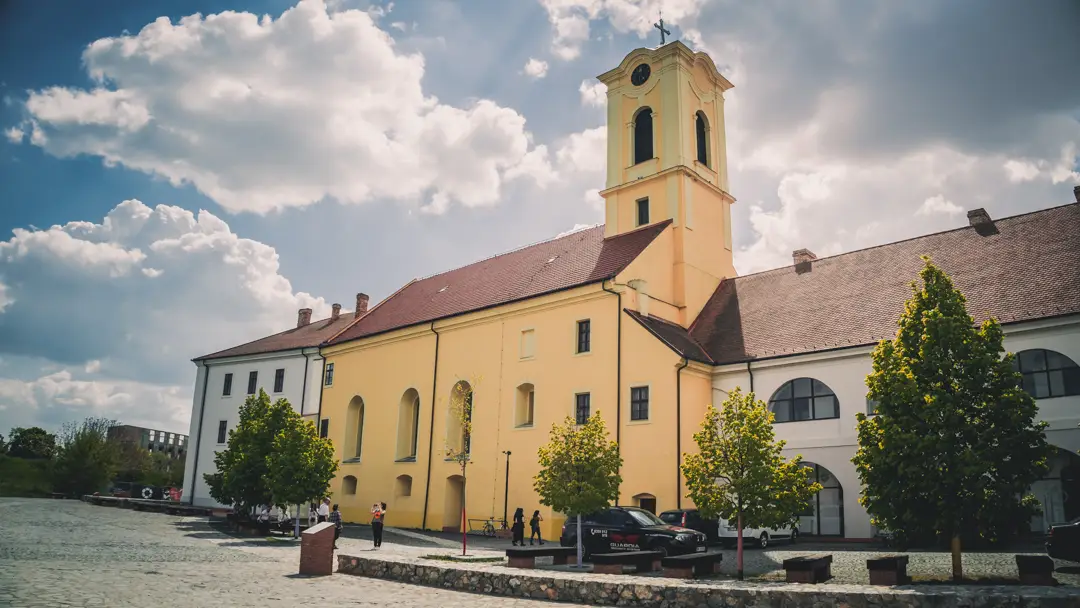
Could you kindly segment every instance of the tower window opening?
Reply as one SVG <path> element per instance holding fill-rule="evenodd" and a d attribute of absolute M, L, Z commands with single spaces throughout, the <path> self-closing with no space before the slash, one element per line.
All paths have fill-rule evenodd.
<path fill-rule="evenodd" d="M 635 117 L 633 125 L 634 139 L 634 165 L 651 159 L 654 157 L 653 144 L 653 114 L 651 109 L 647 107 L 640 110 Z"/>
<path fill-rule="evenodd" d="M 697 150 L 697 161 L 705 166 L 709 167 L 709 144 L 709 130 L 707 120 L 702 112 L 698 111 L 696 115 L 695 125 Z"/>

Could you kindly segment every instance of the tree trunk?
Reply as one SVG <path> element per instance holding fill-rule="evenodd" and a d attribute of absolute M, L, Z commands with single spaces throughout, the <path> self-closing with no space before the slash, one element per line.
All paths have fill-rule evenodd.
<path fill-rule="evenodd" d="M 742 515 L 740 511 L 737 518 L 737 574 L 738 580 L 743 580 L 744 572 L 743 552 L 744 548 L 743 535 L 743 526 Z"/>
<path fill-rule="evenodd" d="M 955 532 L 951 541 L 952 568 L 953 580 L 956 581 L 961 581 L 963 578 L 963 573 L 961 551 L 961 541 L 960 536 Z"/>
<path fill-rule="evenodd" d="M 578 514 L 576 523 L 577 531 L 576 537 L 577 563 L 577 568 L 583 568 L 583 549 L 582 526 L 582 518 L 580 514 Z"/>
<path fill-rule="evenodd" d="M 465 464 L 462 464 L 462 556 L 466 556 L 467 544 L 467 532 L 466 489 Z"/>

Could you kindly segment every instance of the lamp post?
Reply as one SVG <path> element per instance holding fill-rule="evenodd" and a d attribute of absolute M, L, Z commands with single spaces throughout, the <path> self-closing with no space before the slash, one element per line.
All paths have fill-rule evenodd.
<path fill-rule="evenodd" d="M 501 452 L 506 455 L 506 473 L 504 489 L 504 507 L 503 520 L 505 526 L 507 521 L 508 493 L 509 471 L 509 459 L 511 454 L 510 450 Z"/>

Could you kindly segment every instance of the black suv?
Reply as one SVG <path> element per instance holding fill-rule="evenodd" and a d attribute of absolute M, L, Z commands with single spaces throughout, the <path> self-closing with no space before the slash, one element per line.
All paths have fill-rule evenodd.
<path fill-rule="evenodd" d="M 610 507 L 603 511 L 582 518 L 583 551 L 586 556 L 621 551 L 654 550 L 662 551 L 668 556 L 707 551 L 707 537 L 702 533 L 686 528 L 667 524 L 648 511 L 631 507 Z M 570 517 L 563 525 L 560 544 L 565 547 L 576 546 L 577 517 Z"/>
<path fill-rule="evenodd" d="M 707 519 L 703 518 L 697 509 L 677 509 L 662 512 L 659 517 L 663 522 L 673 525 L 692 529 L 704 533 L 707 538 L 709 543 L 719 543 L 719 520 L 715 518 L 713 519 Z"/>

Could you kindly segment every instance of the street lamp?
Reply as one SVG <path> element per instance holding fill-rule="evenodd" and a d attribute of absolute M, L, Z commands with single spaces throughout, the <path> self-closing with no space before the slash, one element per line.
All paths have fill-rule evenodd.
<path fill-rule="evenodd" d="M 506 455 L 506 473 L 504 491 L 504 502 L 503 525 L 507 525 L 508 490 L 509 474 L 509 459 L 511 454 L 510 450 L 501 452 Z"/>

